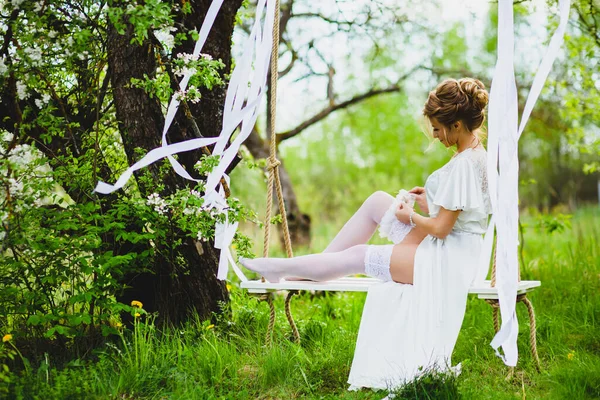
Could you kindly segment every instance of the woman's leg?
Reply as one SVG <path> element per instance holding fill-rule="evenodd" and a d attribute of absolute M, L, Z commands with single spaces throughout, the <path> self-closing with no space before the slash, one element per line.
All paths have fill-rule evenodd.
<path fill-rule="evenodd" d="M 367 245 L 363 244 L 354 246 L 342 251 L 333 253 L 320 253 L 290 258 L 264 258 L 248 259 L 240 257 L 240 261 L 246 268 L 259 273 L 270 282 L 277 282 L 281 279 L 287 277 L 302 278 L 317 281 L 326 281 L 353 274 L 365 273 L 383 279 L 382 269 L 388 268 L 392 279 L 396 282 L 413 284 L 414 261 L 418 244 L 410 243 L 401 243 L 396 245 Z M 381 250 L 388 246 L 393 246 L 391 254 Z M 375 271 L 379 270 L 377 274 L 372 274 L 373 264 L 379 264 L 379 268 L 375 267 Z M 369 257 L 365 257 L 370 247 Z"/>
<path fill-rule="evenodd" d="M 353 246 L 367 243 L 375 231 L 383 216 L 394 200 L 394 197 L 383 191 L 376 191 L 368 197 L 357 211 L 347 222 L 323 252 L 324 253 L 333 253 L 342 251 Z"/>
<path fill-rule="evenodd" d="M 293 277 L 307 279 L 317 281 L 325 281 L 334 279 L 353 274 L 365 273 L 365 265 L 364 261 L 366 252 L 368 245 L 360 244 L 338 252 L 328 253 L 320 253 L 289 258 L 262 258 L 248 259 L 240 257 L 239 261 L 247 268 L 251 270 L 259 273 L 270 282 L 277 282 L 281 279 L 287 277 Z"/>
<path fill-rule="evenodd" d="M 406 243 L 402 242 L 402 243 L 395 245 L 392 252 L 390 262 L 390 273 L 392 278 L 395 282 L 411 284 L 413 283 L 414 271 L 414 264 L 415 256 L 418 245 L 418 243 Z"/>

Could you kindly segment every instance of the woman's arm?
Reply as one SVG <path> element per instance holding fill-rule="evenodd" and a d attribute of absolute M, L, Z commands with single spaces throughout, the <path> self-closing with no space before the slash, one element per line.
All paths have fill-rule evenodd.
<path fill-rule="evenodd" d="M 444 239 L 451 231 L 461 211 L 451 211 L 442 207 L 436 218 L 432 218 L 423 216 L 414 212 L 413 208 L 405 204 L 401 204 L 395 213 L 396 217 L 400 222 L 410 225 L 410 216 L 412 212 L 412 219 L 413 223 L 426 233 L 441 239 Z"/>

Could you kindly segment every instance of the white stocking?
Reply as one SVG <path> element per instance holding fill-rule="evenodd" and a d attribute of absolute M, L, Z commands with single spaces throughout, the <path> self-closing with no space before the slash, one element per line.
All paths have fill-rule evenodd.
<path fill-rule="evenodd" d="M 349 248 L 356 245 L 367 243 L 370 239 L 375 231 L 383 216 L 393 202 L 394 197 L 383 191 L 376 191 L 368 197 L 357 211 L 347 222 L 323 252 L 326 253 L 338 252 Z"/>
<path fill-rule="evenodd" d="M 321 253 L 301 256 L 290 258 L 263 258 L 247 259 L 240 256 L 239 260 L 246 268 L 259 273 L 263 276 L 270 282 L 277 282 L 281 279 L 287 277 L 295 277 L 318 281 L 325 281 L 334 279 L 353 274 L 365 273 L 365 256 L 369 245 L 360 244 L 338 252 L 328 253 Z"/>

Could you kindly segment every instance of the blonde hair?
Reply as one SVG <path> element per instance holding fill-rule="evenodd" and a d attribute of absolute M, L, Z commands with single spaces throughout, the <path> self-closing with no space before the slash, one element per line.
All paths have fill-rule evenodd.
<path fill-rule="evenodd" d="M 482 126 L 485 120 L 485 109 L 489 100 L 489 95 L 482 82 L 473 78 L 462 78 L 458 80 L 452 79 L 446 79 L 437 86 L 435 90 L 429 92 L 429 95 L 423 109 L 423 115 L 430 120 L 434 118 L 445 127 L 449 127 L 454 123 L 458 121 L 462 121 L 466 128 L 473 133 L 481 140 L 486 135 L 483 131 Z"/>

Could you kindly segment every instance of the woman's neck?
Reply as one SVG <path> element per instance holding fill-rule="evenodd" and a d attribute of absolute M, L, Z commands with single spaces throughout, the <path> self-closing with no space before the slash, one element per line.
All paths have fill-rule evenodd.
<path fill-rule="evenodd" d="M 457 152 L 460 153 L 470 148 L 475 148 L 481 143 L 477 136 L 472 132 L 467 132 L 460 135 L 457 144 Z"/>

